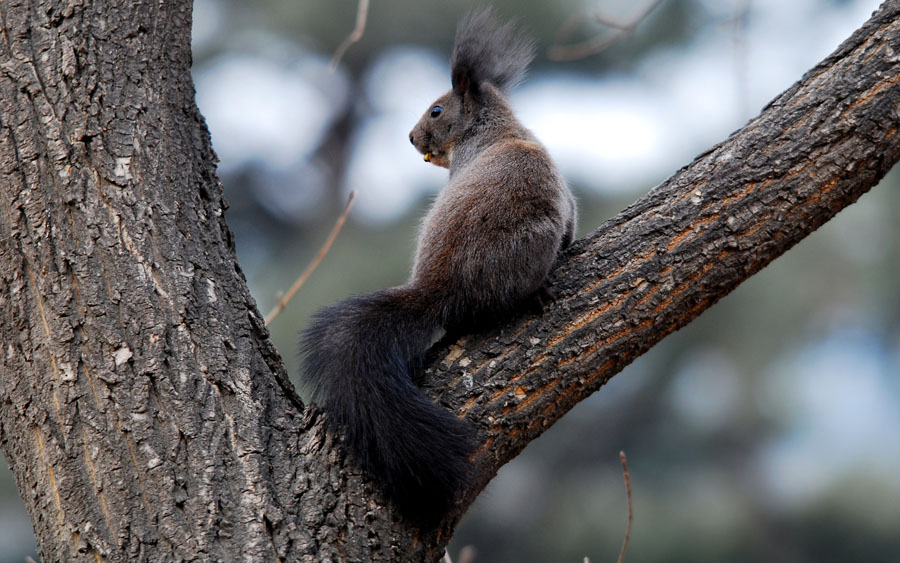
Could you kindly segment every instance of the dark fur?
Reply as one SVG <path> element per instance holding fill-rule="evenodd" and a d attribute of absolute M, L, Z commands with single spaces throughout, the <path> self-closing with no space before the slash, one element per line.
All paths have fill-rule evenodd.
<path fill-rule="evenodd" d="M 454 495 L 470 478 L 468 457 L 474 447 L 474 439 L 469 428 L 452 414 L 429 401 L 413 383 L 410 374 L 421 371 L 424 355 L 439 327 L 422 293 L 397 288 L 352 298 L 318 311 L 303 336 L 302 347 L 306 357 L 304 381 L 312 393 L 313 401 L 325 411 L 328 428 L 343 433 L 345 445 L 364 469 L 383 483 L 389 496 L 408 518 L 431 524 L 446 512 Z"/>
<path fill-rule="evenodd" d="M 488 10 L 471 13 L 460 24 L 453 59 L 453 89 L 432 104 L 410 134 L 411 141 L 433 164 L 450 168 L 450 181 L 434 203 L 420 230 L 413 272 L 406 285 L 342 301 L 317 313 L 301 342 L 306 357 L 302 378 L 325 413 L 328 429 L 342 434 L 348 450 L 367 472 L 383 484 L 389 496 L 406 517 L 431 525 L 444 515 L 473 474 L 469 458 L 477 444 L 472 429 L 454 415 L 430 402 L 412 382 L 422 368 L 425 352 L 443 330 L 455 333 L 505 315 L 540 290 L 560 251 L 571 242 L 575 227 L 575 202 L 546 149 L 516 120 L 504 94 L 523 74 L 534 52 L 531 41 L 517 36 L 510 24 L 499 24 Z M 444 111 L 432 118 L 433 106 L 440 105 Z"/>

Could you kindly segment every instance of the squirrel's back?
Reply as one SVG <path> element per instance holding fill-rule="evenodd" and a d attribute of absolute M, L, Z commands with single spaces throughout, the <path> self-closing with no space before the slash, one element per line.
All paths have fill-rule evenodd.
<path fill-rule="evenodd" d="M 444 325 L 470 324 L 473 319 L 495 317 L 508 311 L 540 288 L 561 250 L 571 242 L 574 228 L 574 202 L 562 176 L 542 145 L 533 140 L 513 139 L 487 147 L 454 175 L 435 201 L 422 225 L 411 282 L 414 286 L 431 289 L 446 288 Z"/>

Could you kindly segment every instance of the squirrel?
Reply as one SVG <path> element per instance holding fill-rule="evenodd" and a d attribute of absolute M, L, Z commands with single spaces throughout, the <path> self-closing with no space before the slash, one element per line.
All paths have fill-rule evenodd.
<path fill-rule="evenodd" d="M 420 228 L 412 275 L 404 285 L 350 298 L 318 311 L 301 337 L 301 353 L 305 356 L 301 380 L 324 413 L 326 430 L 342 436 L 344 448 L 368 475 L 375 478 L 404 517 L 423 524 L 435 523 L 449 511 L 459 493 L 475 477 L 470 457 L 477 444 L 474 427 L 429 400 L 413 382 L 424 369 L 425 353 L 439 338 L 506 315 L 540 290 L 561 251 L 571 243 L 575 229 L 575 200 L 544 146 L 516 118 L 506 96 L 521 81 L 535 53 L 534 44 L 511 23 L 500 23 L 489 8 L 469 12 L 458 25 L 451 61 L 451 90 L 433 102 L 410 133 L 410 140 L 427 162 L 449 169 L 449 182 L 437 197 Z"/>

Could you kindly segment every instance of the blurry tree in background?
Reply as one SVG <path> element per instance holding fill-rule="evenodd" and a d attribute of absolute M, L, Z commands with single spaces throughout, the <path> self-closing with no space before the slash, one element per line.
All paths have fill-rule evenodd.
<path fill-rule="evenodd" d="M 900 446 L 895 438 L 900 430 L 900 304 L 896 287 L 900 266 L 896 189 L 884 185 L 682 331 L 661 344 L 564 419 L 502 471 L 458 529 L 456 548 L 471 542 L 479 552 L 478 561 L 612 559 L 624 529 L 624 503 L 616 451 L 626 449 L 631 463 L 637 514 L 629 561 L 753 561 L 894 560 L 900 548 L 894 524 L 900 519 Z M 349 50 L 337 74 L 326 70 L 330 53 L 352 27 L 356 2 L 305 3 L 270 1 L 253 4 L 200 0 L 195 15 L 195 71 L 200 109 L 210 122 L 240 256 L 256 298 L 264 311 L 315 251 L 350 188 L 361 192 L 357 217 L 298 300 L 271 328 L 277 346 L 291 363 L 295 332 L 312 309 L 345 295 L 400 283 L 406 275 L 416 221 L 427 195 L 439 187 L 444 175 L 421 164 L 406 142 L 406 131 L 427 103 L 447 86 L 445 62 L 454 24 L 469 2 L 373 4 L 364 39 Z M 566 65 L 544 62 L 514 100 L 525 120 L 557 155 L 581 197 L 583 228 L 590 229 L 741 123 L 860 24 L 877 1 L 715 2 L 668 0 L 630 37 L 597 56 Z M 516 14 L 549 47 L 566 19 L 585 10 L 580 2 L 497 2 L 500 13 Z M 630 2 L 609 2 L 604 13 L 630 13 Z M 586 24 L 585 37 L 599 32 Z"/>

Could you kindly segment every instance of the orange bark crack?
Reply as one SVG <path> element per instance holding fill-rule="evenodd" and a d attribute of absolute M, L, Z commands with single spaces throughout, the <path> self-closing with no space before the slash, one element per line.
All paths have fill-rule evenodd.
<path fill-rule="evenodd" d="M 900 74 L 898 74 L 886 81 L 880 82 L 870 89 L 866 94 L 855 101 L 842 113 L 840 120 L 844 119 L 847 113 L 855 110 L 861 106 L 868 103 L 871 100 L 881 91 L 897 84 L 898 80 L 900 80 Z"/>
<path fill-rule="evenodd" d="M 653 297 L 660 287 L 659 285 L 654 285 L 637 303 L 635 308 L 642 306 L 649 300 Z"/>
<path fill-rule="evenodd" d="M 720 216 L 717 214 L 712 216 L 703 218 L 692 224 L 682 232 L 677 235 L 671 240 L 667 246 L 667 251 L 671 251 L 677 246 L 686 238 L 692 234 L 699 234 L 699 227 L 711 222 Z"/>
<path fill-rule="evenodd" d="M 549 382 L 536 391 L 530 394 L 520 403 L 514 408 L 514 412 L 518 413 L 519 412 L 526 408 L 536 400 L 554 388 L 559 384 L 559 380 L 557 379 Z"/>
<path fill-rule="evenodd" d="M 582 388 L 589 385 L 608 371 L 614 364 L 616 360 L 610 359 L 603 364 L 585 380 L 576 382 L 568 387 L 549 405 L 540 411 L 543 415 L 547 415 L 557 408 L 560 403 L 578 388 Z M 530 429 L 535 423 L 529 426 Z"/>

